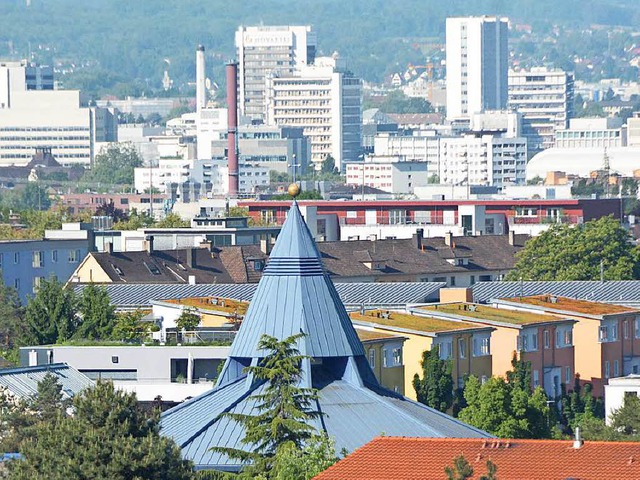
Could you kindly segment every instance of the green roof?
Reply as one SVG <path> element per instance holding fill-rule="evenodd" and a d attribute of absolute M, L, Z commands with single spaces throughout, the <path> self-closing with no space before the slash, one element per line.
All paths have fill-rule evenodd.
<path fill-rule="evenodd" d="M 557 316 L 526 312 L 508 309 L 491 307 L 482 305 L 463 303 L 448 303 L 416 308 L 427 313 L 431 312 L 469 318 L 471 321 L 475 320 L 504 323 L 504 324 L 523 325 L 564 321 L 568 319 Z"/>
<path fill-rule="evenodd" d="M 403 329 L 429 333 L 435 333 L 482 328 L 475 324 L 414 315 L 392 311 L 388 312 L 388 316 L 386 319 L 387 311 L 383 310 L 372 310 L 367 312 L 363 315 L 359 313 L 351 313 L 350 315 L 353 321 L 358 322 L 364 322 L 392 328 L 394 327 Z"/>

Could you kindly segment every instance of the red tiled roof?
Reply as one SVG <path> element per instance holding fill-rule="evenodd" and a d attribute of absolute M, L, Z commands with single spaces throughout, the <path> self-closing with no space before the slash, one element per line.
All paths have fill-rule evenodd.
<path fill-rule="evenodd" d="M 317 476 L 316 480 L 389 480 L 445 479 L 445 466 L 453 466 L 453 458 L 463 455 L 474 470 L 473 480 L 487 473 L 487 460 L 491 460 L 497 467 L 496 475 L 500 480 L 571 479 L 579 480 L 624 479 L 640 479 L 640 443 L 628 442 L 607 442 L 585 441 L 581 448 L 575 449 L 572 441 L 554 440 L 512 440 L 432 438 L 378 437 Z"/>

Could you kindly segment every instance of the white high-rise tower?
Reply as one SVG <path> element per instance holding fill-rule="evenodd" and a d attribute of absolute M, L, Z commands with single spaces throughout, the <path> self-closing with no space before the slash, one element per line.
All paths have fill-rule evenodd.
<path fill-rule="evenodd" d="M 489 110 L 502 110 L 507 107 L 508 91 L 508 19 L 504 18 L 483 16 L 484 17 L 455 17 L 446 19 L 447 116 L 450 120 L 470 118 L 474 114 Z"/>

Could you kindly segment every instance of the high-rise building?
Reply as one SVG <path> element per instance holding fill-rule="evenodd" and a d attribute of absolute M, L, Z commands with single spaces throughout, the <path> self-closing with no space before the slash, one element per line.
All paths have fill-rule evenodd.
<path fill-rule="evenodd" d="M 346 70 L 342 61 L 336 57 L 322 57 L 317 59 L 315 65 L 302 67 L 292 73 L 271 74 L 268 79 L 267 104 L 267 122 L 273 125 L 302 128 L 305 136 L 310 139 L 312 163 L 317 170 L 329 154 L 333 157 L 337 168 L 341 170 L 345 161 L 356 161 L 361 153 L 362 135 L 362 81 Z"/>
<path fill-rule="evenodd" d="M 536 67 L 529 70 L 509 71 L 508 78 L 509 96 L 508 101 L 510 109 L 514 110 L 521 114 L 522 122 L 522 133 L 528 140 L 529 151 L 534 152 L 553 147 L 555 143 L 556 132 L 568 128 L 568 122 L 572 115 L 574 92 L 574 75 L 559 69 L 549 69 L 542 67 Z"/>
<path fill-rule="evenodd" d="M 4 62 L 0 63 L 0 108 L 9 108 L 11 105 L 11 92 L 17 91 L 36 90 L 54 90 L 54 85 L 53 68 L 49 66 L 43 66 L 23 61 L 21 62 Z"/>
<path fill-rule="evenodd" d="M 508 18 L 484 16 L 482 17 L 461 17 L 447 18 L 446 25 L 447 117 L 452 120 L 470 118 L 472 114 L 488 110 L 502 110 L 507 107 L 508 89 Z"/>
<path fill-rule="evenodd" d="M 239 106 L 240 114 L 255 120 L 263 120 L 265 116 L 265 82 L 268 75 L 273 74 L 290 74 L 298 67 L 314 63 L 316 48 L 316 35 L 310 26 L 256 26 L 252 27 L 241 27 L 237 30 L 235 38 L 238 60 L 238 74 Z"/>

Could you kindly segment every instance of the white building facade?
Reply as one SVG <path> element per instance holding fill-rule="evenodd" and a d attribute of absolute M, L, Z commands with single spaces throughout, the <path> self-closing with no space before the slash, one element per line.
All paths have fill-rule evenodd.
<path fill-rule="evenodd" d="M 503 110 L 507 107 L 508 87 L 508 18 L 482 16 L 484 17 L 462 17 L 446 18 L 446 65 L 447 87 L 447 118 L 452 119 L 470 118 L 472 114 L 488 110 Z"/>
<path fill-rule="evenodd" d="M 566 129 L 573 112 L 574 90 L 574 74 L 558 69 L 550 69 L 539 67 L 528 70 L 509 71 L 508 78 L 509 94 L 508 101 L 509 107 L 522 115 L 522 133 L 528 140 L 528 150 L 538 151 L 555 146 L 556 132 Z"/>
<path fill-rule="evenodd" d="M 237 51 L 238 65 L 239 106 L 240 114 L 255 119 L 264 119 L 266 105 L 265 90 L 266 78 L 271 74 L 290 74 L 298 67 L 314 63 L 317 42 L 315 33 L 310 26 L 256 26 L 246 27 L 242 26 L 236 31 L 235 42 Z"/>
<path fill-rule="evenodd" d="M 305 136 L 309 138 L 311 146 L 311 161 L 317 170 L 329 154 L 334 158 L 337 168 L 341 169 L 343 162 L 356 161 L 361 152 L 362 138 L 362 81 L 346 71 L 339 58 L 317 58 L 316 65 L 303 67 L 291 74 L 278 76 L 274 74 L 268 79 L 267 108 L 267 123 L 274 125 L 302 128 Z"/>
<path fill-rule="evenodd" d="M 427 163 L 418 161 L 403 161 L 398 157 L 390 157 L 374 156 L 368 158 L 362 163 L 350 163 L 346 165 L 346 185 L 365 186 L 376 188 L 393 194 L 412 194 L 415 188 L 428 184 L 428 176 Z"/>
<path fill-rule="evenodd" d="M 627 146 L 626 132 L 622 125 L 622 118 L 589 118 L 571 119 L 568 128 L 560 130 L 556 132 L 556 147 L 564 149 L 581 148 L 596 148 L 600 150 Z"/>

